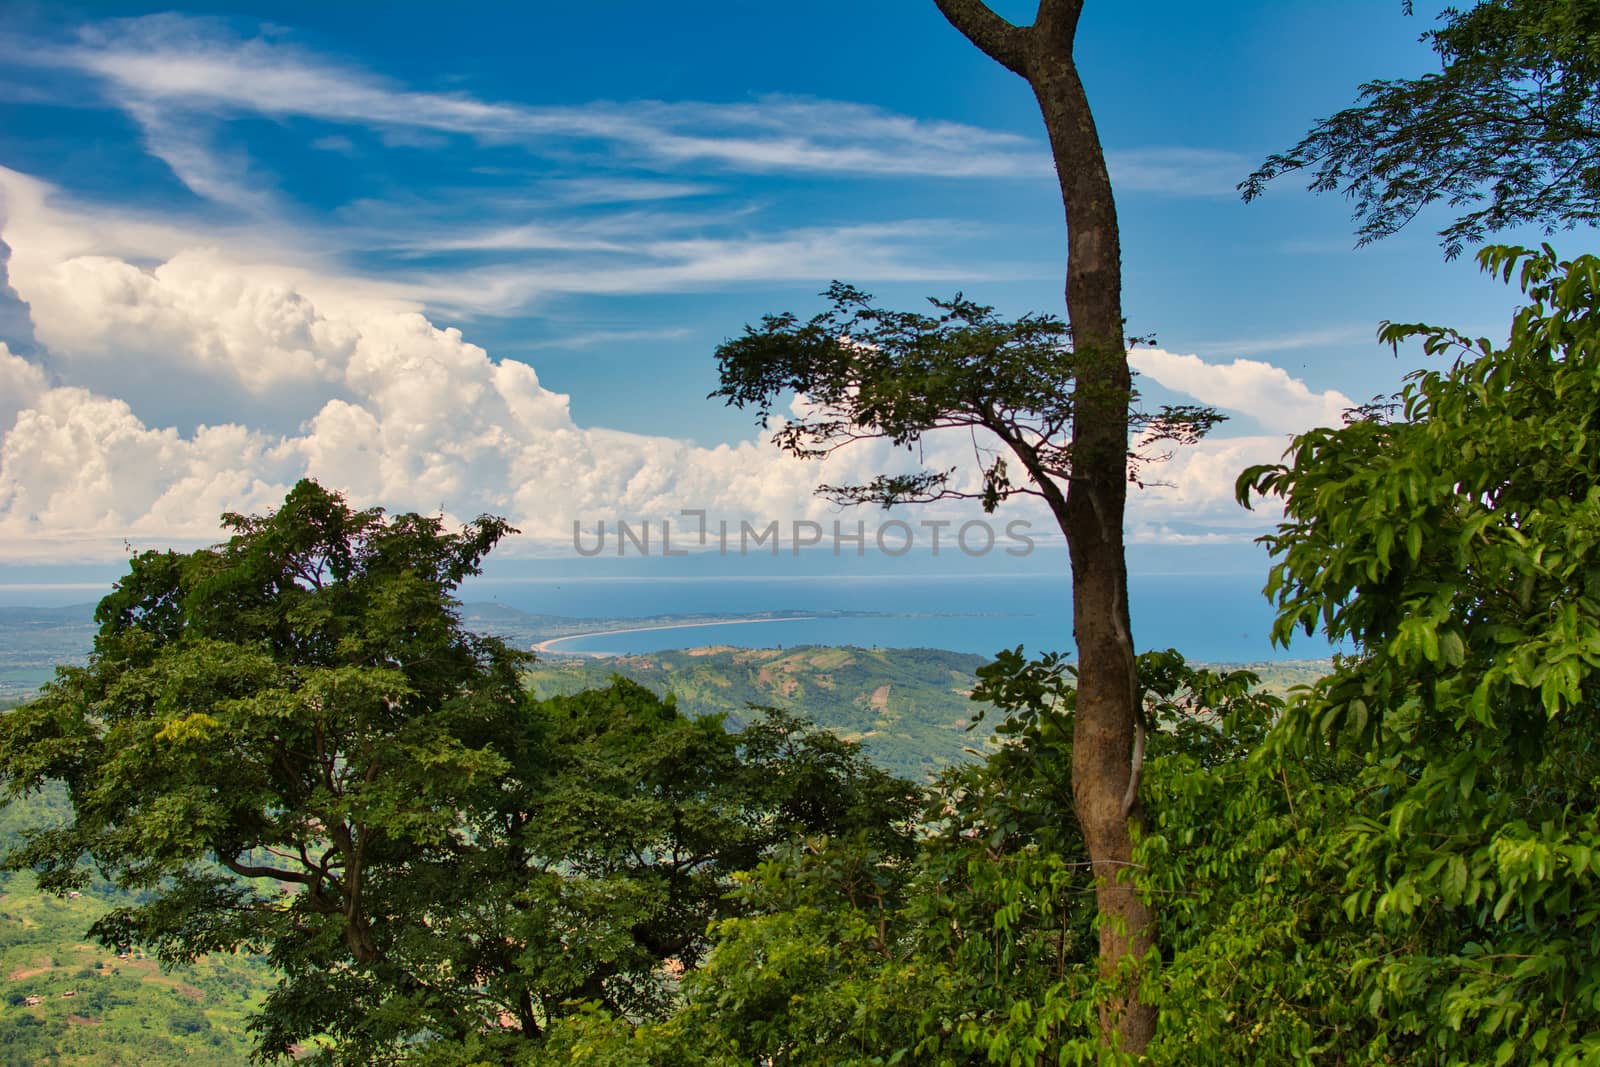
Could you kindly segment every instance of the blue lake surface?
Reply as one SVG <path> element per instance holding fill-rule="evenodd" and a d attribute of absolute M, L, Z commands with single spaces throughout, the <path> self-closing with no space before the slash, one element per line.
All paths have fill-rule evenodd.
<path fill-rule="evenodd" d="M 1065 575 L 1015 575 L 798 576 L 794 577 L 545 579 L 473 582 L 462 590 L 464 600 L 497 602 L 529 612 L 584 618 L 640 618 L 669 614 L 735 614 L 771 611 L 876 612 L 884 615 L 687 627 L 589 636 L 561 642 L 561 652 L 637 653 L 716 644 L 749 647 L 808 644 L 940 648 L 986 654 L 1023 644 L 1029 653 L 1071 649 L 1070 584 Z M 1268 638 L 1273 614 L 1256 576 L 1228 573 L 1135 576 L 1129 580 L 1136 646 L 1141 649 L 1176 647 L 1190 659 L 1211 662 L 1248 662 L 1325 657 L 1332 651 L 1322 638 L 1298 638 L 1288 650 L 1273 648 Z"/>
<path fill-rule="evenodd" d="M 628 653 L 721 644 L 749 647 L 807 644 L 943 648 L 986 655 L 1021 644 L 1030 653 L 1071 649 L 1070 581 L 1060 546 L 1027 558 L 836 558 L 825 552 L 801 558 L 719 558 L 714 552 L 682 560 L 489 560 L 485 575 L 468 580 L 458 592 L 462 601 L 498 603 L 530 613 L 610 622 L 673 615 L 735 616 L 769 612 L 857 612 L 871 615 L 670 629 L 591 636 L 561 643 L 561 651 Z M 1129 546 L 1130 593 L 1135 643 L 1140 650 L 1175 647 L 1194 661 L 1229 663 L 1321 658 L 1332 652 L 1325 639 L 1298 635 L 1289 649 L 1274 648 L 1269 640 L 1273 609 L 1261 594 L 1270 561 L 1256 545 Z M 0 568 L 0 605 L 93 604 L 126 566 L 26 571 Z"/>

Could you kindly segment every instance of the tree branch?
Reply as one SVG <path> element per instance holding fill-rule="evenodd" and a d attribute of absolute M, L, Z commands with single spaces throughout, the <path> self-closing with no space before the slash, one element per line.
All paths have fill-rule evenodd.
<path fill-rule="evenodd" d="M 1040 0 L 1033 31 L 1048 39 L 1052 39 L 1062 55 L 1071 56 L 1077 27 L 1084 0 Z"/>
<path fill-rule="evenodd" d="M 307 873 L 290 871 L 271 867 L 240 863 L 235 859 L 219 855 L 218 858 L 225 867 L 235 874 L 250 878 L 265 878 L 285 882 L 292 882 L 311 886 L 313 877 Z"/>
<path fill-rule="evenodd" d="M 937 6 L 948 22 L 983 52 L 1002 66 L 1020 76 L 1026 78 L 1027 39 L 1028 29 L 1014 25 L 991 10 L 983 0 L 934 0 Z"/>

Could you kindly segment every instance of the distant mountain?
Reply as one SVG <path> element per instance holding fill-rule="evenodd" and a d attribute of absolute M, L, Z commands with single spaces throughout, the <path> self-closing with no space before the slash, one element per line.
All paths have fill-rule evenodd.
<path fill-rule="evenodd" d="M 736 724 L 747 719 L 749 705 L 778 707 L 806 718 L 850 740 L 858 740 L 880 766 L 917 782 L 981 749 L 993 720 L 968 730 L 974 714 L 989 707 L 970 700 L 976 671 L 989 657 L 946 650 L 804 646 L 781 649 L 749 649 L 721 646 L 638 655 L 541 659 L 527 674 L 536 695 L 566 694 L 606 684 L 615 674 L 632 679 L 660 694 L 674 693 L 681 709 L 691 714 L 724 713 Z M 1328 670 L 1327 660 L 1250 664 L 1267 690 L 1282 694 L 1294 686 L 1309 684 Z"/>

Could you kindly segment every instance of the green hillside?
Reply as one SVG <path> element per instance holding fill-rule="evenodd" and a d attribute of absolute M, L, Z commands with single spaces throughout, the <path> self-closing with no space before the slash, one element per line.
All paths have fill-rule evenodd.
<path fill-rule="evenodd" d="M 0 875 L 0 1064 L 208 1065 L 245 1063 L 250 1045 L 244 1023 L 275 978 L 260 959 L 225 956 L 170 970 L 137 952 L 125 957 L 87 941 L 86 929 L 118 899 L 103 882 L 65 900 L 38 892 L 26 875 Z M 747 719 L 749 704 L 781 706 L 861 743 L 876 761 L 898 775 L 921 780 L 981 747 L 989 725 L 967 729 L 978 706 L 968 697 L 983 656 L 939 650 L 805 646 L 781 650 L 716 647 L 629 656 L 542 658 L 528 673 L 529 686 L 541 697 L 605 685 L 614 674 L 633 679 L 659 693 L 672 693 L 687 712 L 723 712 L 735 725 Z M 18 613 L 0 620 L 10 638 L 10 665 L 19 672 L 38 669 L 42 660 L 86 642 L 88 626 L 65 611 L 58 617 Z M 12 844 L 18 827 L 65 819 L 65 796 L 48 791 L 0 810 L 0 848 Z M 1252 665 L 1267 687 L 1278 691 L 1313 680 L 1328 667 L 1319 661 Z M 528 620 L 480 615 L 474 621 L 487 630 Z M 528 629 L 541 632 L 550 621 L 538 620 Z M 18 696 L 0 693 L 0 709 Z"/>
<path fill-rule="evenodd" d="M 614 674 L 630 678 L 661 694 L 674 693 L 680 706 L 694 713 L 720 712 L 741 723 L 750 704 L 776 706 L 799 714 L 851 740 L 859 740 L 875 760 L 895 774 L 918 780 L 963 757 L 963 749 L 979 744 L 987 730 L 967 730 L 977 707 L 969 698 L 976 669 L 988 660 L 984 656 L 933 649 L 864 649 L 851 647 L 801 646 L 782 650 L 717 647 L 603 658 L 554 658 L 539 661 L 529 673 L 529 683 L 538 696 L 565 694 L 605 684 Z"/>
<path fill-rule="evenodd" d="M 85 940 L 85 930 L 111 905 L 95 892 L 64 900 L 35 890 L 30 875 L 14 875 L 0 882 L 0 1063 L 15 1064 L 151 1065 L 156 1064 L 241 1064 L 250 1051 L 244 1024 L 273 978 L 262 961 L 238 957 L 210 957 L 191 966 L 166 969 L 140 952 L 122 956 Z"/>
<path fill-rule="evenodd" d="M 1259 677 L 1261 689 L 1280 696 L 1297 687 L 1310 685 L 1331 671 L 1331 661 L 1326 659 L 1266 662 L 1234 665 L 1211 665 L 1234 669 L 1245 669 L 1255 673 Z"/>
<path fill-rule="evenodd" d="M 65 899 L 38 891 L 30 874 L 0 874 L 0 1064 L 11 1065 L 237 1065 L 247 1061 L 250 1045 L 244 1023 L 274 979 L 265 962 L 249 957 L 213 956 L 188 966 L 166 969 L 140 951 L 122 955 L 87 940 L 86 931 L 118 898 L 104 883 Z M 64 792 L 49 790 L 0 810 L 0 847 L 10 848 L 19 827 L 65 820 L 68 814 Z"/>
<path fill-rule="evenodd" d="M 802 646 L 785 649 L 746 649 L 723 646 L 612 657 L 544 657 L 528 672 L 529 684 L 538 695 L 566 694 L 605 684 L 614 674 L 630 678 L 661 694 L 673 693 L 682 707 L 694 713 L 721 712 L 739 723 L 749 705 L 771 705 L 800 714 L 848 739 L 860 741 L 875 760 L 894 773 L 917 781 L 964 757 L 966 750 L 982 744 L 990 723 L 967 729 L 980 706 L 968 699 L 978 669 L 989 657 L 946 650 Z M 1281 694 L 1294 686 L 1309 684 L 1329 668 L 1326 660 L 1250 664 L 1267 690 Z"/>

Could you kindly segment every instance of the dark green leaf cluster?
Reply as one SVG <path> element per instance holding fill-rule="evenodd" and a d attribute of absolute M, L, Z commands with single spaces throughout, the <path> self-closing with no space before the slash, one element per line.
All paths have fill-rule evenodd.
<path fill-rule="evenodd" d="M 1165 729 L 1155 737 L 1143 796 L 1148 825 L 1136 852 L 1140 887 L 1162 906 L 1161 967 L 1152 975 L 1150 995 L 1160 1009 L 1160 1022 L 1146 1062 L 1201 1067 L 1408 1062 L 1391 1058 L 1383 1024 L 1350 991 L 1358 976 L 1357 961 L 1386 950 L 1382 936 L 1346 916 L 1340 906 L 1346 880 L 1344 826 L 1354 812 L 1359 761 L 1327 754 L 1286 756 L 1261 747 L 1283 708 L 1283 700 L 1253 690 L 1249 674 L 1218 675 L 1203 671 L 1156 705 Z"/>
<path fill-rule="evenodd" d="M 1422 35 L 1441 59 L 1441 71 L 1412 79 L 1378 80 L 1361 87 L 1361 103 L 1322 121 L 1294 149 L 1271 157 L 1240 186 L 1247 200 L 1261 194 L 1267 182 L 1287 172 L 1312 169 L 1311 190 L 1342 192 L 1353 201 L 1361 243 L 1391 235 L 1434 202 L 1466 211 L 1440 231 L 1446 255 L 1453 258 L 1468 244 L 1495 232 L 1530 223 L 1553 229 L 1600 221 L 1600 4 L 1593 0 L 1486 0 L 1466 9 L 1447 8 L 1442 26 Z"/>
<path fill-rule="evenodd" d="M 449 534 L 435 518 L 351 510 L 337 495 L 302 481 L 276 512 L 260 518 L 225 517 L 235 536 L 221 546 L 189 554 L 142 553 L 96 612 L 100 629 L 87 667 L 62 669 L 40 698 L 0 719 L 0 767 L 11 795 L 63 782 L 74 810 L 70 824 L 31 833 L 5 860 L 10 868 L 35 868 L 44 887 L 58 892 L 85 883 L 91 865 L 134 898 L 96 923 L 95 935 L 109 945 L 146 944 L 172 963 L 219 951 L 264 951 L 287 976 L 262 1017 L 262 1050 L 275 1055 L 312 1033 L 341 1025 L 329 991 L 337 985 L 349 1003 L 370 1002 L 384 980 L 403 982 L 405 965 L 395 965 L 395 920 L 415 905 L 413 869 L 448 861 L 473 845 L 455 813 L 478 807 L 508 767 L 504 738 L 518 728 L 522 699 L 516 671 L 528 656 L 459 630 L 450 591 L 509 528 L 487 517 Z"/>

